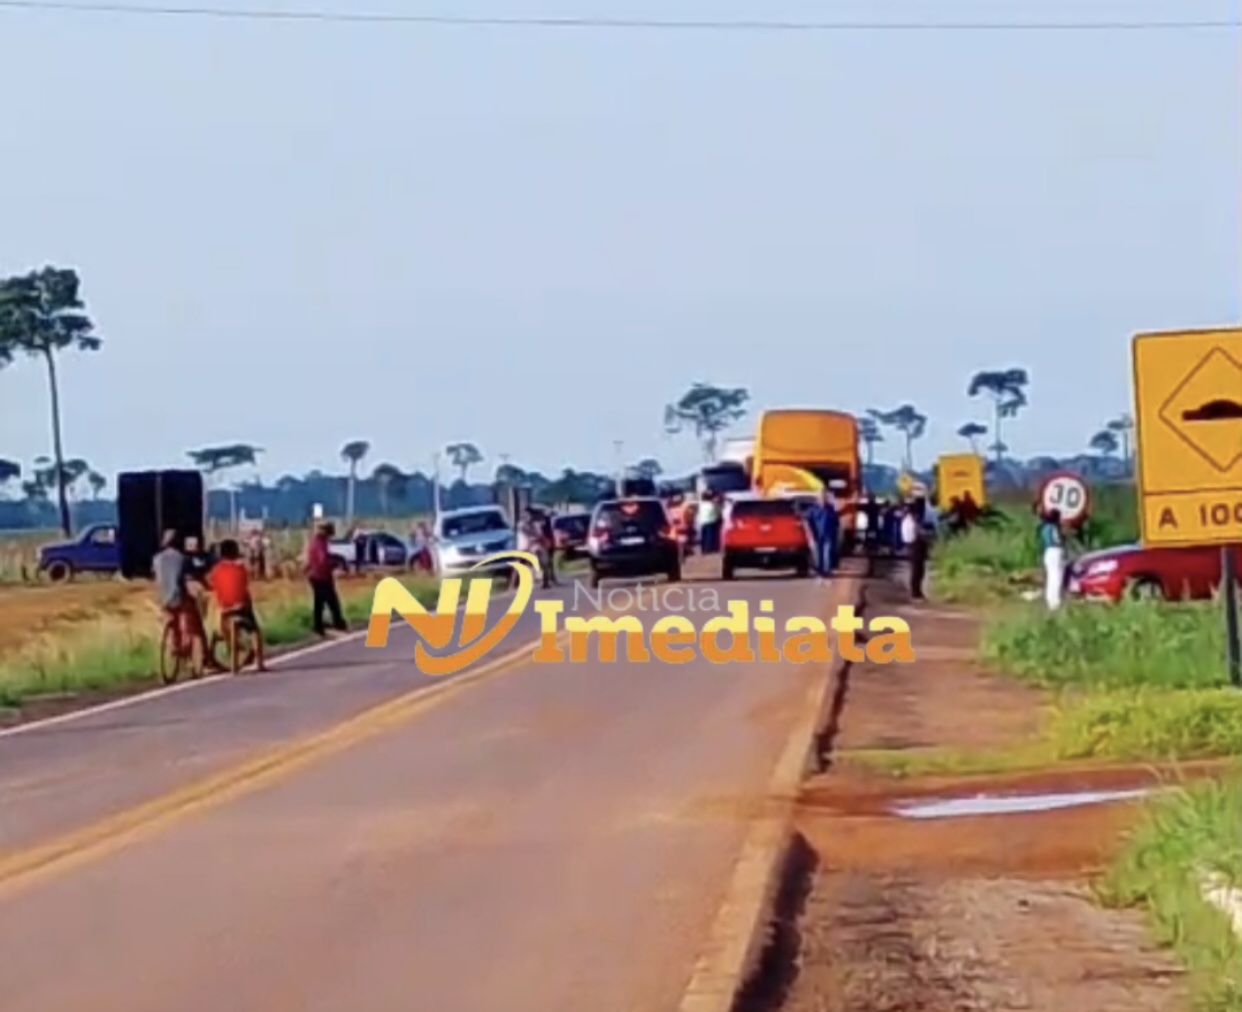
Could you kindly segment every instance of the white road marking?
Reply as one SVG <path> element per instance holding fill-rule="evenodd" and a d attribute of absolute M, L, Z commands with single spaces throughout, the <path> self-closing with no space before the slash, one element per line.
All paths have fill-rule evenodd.
<path fill-rule="evenodd" d="M 229 673 L 211 675 L 166 686 L 161 686 L 95 705 L 40 719 L 28 721 L 0 731 L 1 739 L 41 729 L 63 725 L 101 714 L 115 711 L 165 698 L 171 695 L 215 684 L 238 677 L 252 677 L 247 675 L 235 676 Z M 268 665 L 273 667 L 364 638 L 367 632 L 365 628 L 338 637 L 280 653 L 269 660 Z M 493 596 L 492 601 L 502 601 L 512 596 L 511 590 Z"/>

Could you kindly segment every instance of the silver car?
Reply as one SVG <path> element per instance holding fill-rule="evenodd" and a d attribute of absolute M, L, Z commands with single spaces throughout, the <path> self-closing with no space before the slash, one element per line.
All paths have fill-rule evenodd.
<path fill-rule="evenodd" d="M 516 537 L 508 517 L 500 507 L 490 505 L 463 508 L 447 511 L 438 516 L 434 527 L 432 544 L 436 573 L 440 577 L 463 575 L 487 556 L 500 552 L 513 551 L 516 546 Z M 510 573 L 510 567 L 503 562 L 492 566 L 484 567 L 480 572 Z"/>

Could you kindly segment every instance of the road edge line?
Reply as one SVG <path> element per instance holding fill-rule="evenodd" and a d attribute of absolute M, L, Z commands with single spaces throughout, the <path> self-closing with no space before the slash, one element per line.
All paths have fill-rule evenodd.
<path fill-rule="evenodd" d="M 172 685 L 161 685 L 96 704 L 37 719 L 22 722 L 10 727 L 0 729 L 0 740 L 24 733 L 66 725 L 85 718 L 115 711 L 165 698 L 186 691 L 232 680 L 236 677 L 229 672 L 179 682 Z M 277 649 L 267 661 L 268 667 L 273 667 L 365 638 L 368 630 L 364 628 L 318 642 L 313 641 L 284 650 Z M 512 596 L 512 592 L 504 592 L 489 599 L 494 603 Z M 457 607 L 458 614 L 465 607 L 464 603 Z"/>
<path fill-rule="evenodd" d="M 539 641 L 528 642 L 474 669 L 391 698 L 323 730 L 261 751 L 247 760 L 126 809 L 38 843 L 0 854 L 0 897 L 71 868 L 86 864 L 194 815 L 244 797 L 287 779 L 290 775 L 388 731 L 486 680 L 526 668 Z"/>
<path fill-rule="evenodd" d="M 769 928 L 793 841 L 793 824 L 800 786 L 817 759 L 818 737 L 837 682 L 846 661 L 836 652 L 823 677 L 812 679 L 799 715 L 777 761 L 763 798 L 762 813 L 751 821 L 711 927 L 707 941 L 677 1007 L 677 1012 L 731 1012 L 758 968 L 768 941 Z M 843 574 L 844 592 L 833 593 L 837 606 L 859 607 L 864 576 L 858 573 Z"/>

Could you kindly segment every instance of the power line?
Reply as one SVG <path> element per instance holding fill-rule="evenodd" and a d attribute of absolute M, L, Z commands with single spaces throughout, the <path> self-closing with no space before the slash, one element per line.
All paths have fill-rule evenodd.
<path fill-rule="evenodd" d="M 337 10 L 291 10 L 197 6 L 132 5 L 61 0 L 0 0 L 0 10 L 158 17 L 176 17 L 244 21 L 392 24 L 433 27 L 537 29 L 636 30 L 699 32 L 772 33 L 851 33 L 910 32 L 929 33 L 968 32 L 1156 32 L 1235 31 L 1242 27 L 1242 19 L 1160 21 L 1143 19 L 1082 22 L 1029 22 L 980 21 L 970 22 L 898 21 L 696 20 L 665 20 L 584 16 L 579 17 L 485 16 L 428 15 Z"/>

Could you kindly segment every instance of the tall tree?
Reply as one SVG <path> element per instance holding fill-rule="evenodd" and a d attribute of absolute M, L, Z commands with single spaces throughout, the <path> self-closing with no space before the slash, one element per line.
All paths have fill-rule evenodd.
<path fill-rule="evenodd" d="M 982 371 L 975 374 L 968 385 L 968 396 L 973 398 L 982 394 L 992 398 L 994 416 L 992 430 L 995 440 L 991 448 L 999 462 L 1006 451 L 997 448 L 1004 446 L 1002 426 L 1003 420 L 1014 418 L 1028 402 L 1026 392 L 1029 382 L 1029 376 L 1026 370 L 1019 368 L 1011 368 L 1003 370 Z"/>
<path fill-rule="evenodd" d="M 1120 441 L 1115 433 L 1106 428 L 1095 433 L 1089 441 L 1089 448 L 1102 456 L 1108 457 L 1116 454 L 1120 447 Z"/>
<path fill-rule="evenodd" d="M 970 444 L 972 452 L 978 455 L 979 451 L 978 440 L 987 434 L 988 430 L 987 426 L 975 421 L 970 421 L 962 425 L 958 428 L 956 433 L 959 437 L 967 440 Z"/>
<path fill-rule="evenodd" d="M 858 421 L 859 437 L 860 441 L 864 444 L 866 457 L 865 461 L 868 467 L 873 466 L 875 447 L 878 443 L 883 442 L 884 438 L 879 424 L 873 416 L 864 416 Z"/>
<path fill-rule="evenodd" d="M 4 487 L 10 483 L 21 479 L 22 473 L 21 465 L 17 462 L 0 457 L 0 491 L 3 491 Z"/>
<path fill-rule="evenodd" d="M 235 443 L 206 447 L 186 452 L 188 456 L 196 467 L 203 471 L 209 481 L 221 477 L 226 472 L 242 466 L 257 466 L 258 458 L 263 451 L 259 447 L 244 443 Z M 235 525 L 237 521 L 237 496 L 235 488 L 229 490 L 230 507 L 230 520 Z"/>
<path fill-rule="evenodd" d="M 63 533 L 69 537 L 72 532 L 68 493 L 64 478 L 65 457 L 61 410 L 61 395 L 57 365 L 57 356 L 67 350 L 96 351 L 103 344 L 80 296 L 80 280 L 75 270 L 49 267 L 0 281 L 0 360 L 10 362 L 21 352 L 42 361 L 47 370 L 59 517 Z"/>
<path fill-rule="evenodd" d="M 925 434 L 928 418 L 908 402 L 888 412 L 870 408 L 869 414 L 879 425 L 890 427 L 902 435 L 905 446 L 903 465 L 906 470 L 914 470 L 913 444 Z"/>
<path fill-rule="evenodd" d="M 483 462 L 484 458 L 481 452 L 475 444 L 468 442 L 458 442 L 445 447 L 445 452 L 452 466 L 458 469 L 461 481 L 465 483 L 470 468 Z"/>
<path fill-rule="evenodd" d="M 636 463 L 633 467 L 634 473 L 639 477 L 644 479 L 653 481 L 664 472 L 658 460 L 651 458 L 644 458 Z"/>
<path fill-rule="evenodd" d="M 740 387 L 730 388 L 697 382 L 675 402 L 665 406 L 664 425 L 666 433 L 675 434 L 689 428 L 702 446 L 705 460 L 714 461 L 719 434 L 746 415 L 750 395 L 748 390 Z"/>
<path fill-rule="evenodd" d="M 107 479 L 100 473 L 92 469 L 86 476 L 87 481 L 90 487 L 93 500 L 98 501 L 107 484 Z"/>
<path fill-rule="evenodd" d="M 528 483 L 530 477 L 526 471 L 519 466 L 503 461 L 496 469 L 494 476 L 495 482 L 502 484 L 519 486 Z"/>
<path fill-rule="evenodd" d="M 392 463 L 380 463 L 373 471 L 371 477 L 376 484 L 379 492 L 381 515 L 386 517 L 389 513 L 390 497 L 402 498 L 404 494 L 404 486 L 408 479 L 405 473 Z"/>
<path fill-rule="evenodd" d="M 360 465 L 370 451 L 371 445 L 368 440 L 353 440 L 348 442 L 341 448 L 340 455 L 349 467 L 347 486 L 346 517 L 346 526 L 352 526 L 355 512 L 357 473 Z"/>
<path fill-rule="evenodd" d="M 1132 443 L 1135 424 L 1133 417 L 1128 413 L 1123 413 L 1107 423 L 1106 428 L 1118 438 L 1123 459 L 1128 473 L 1132 468 Z"/>

